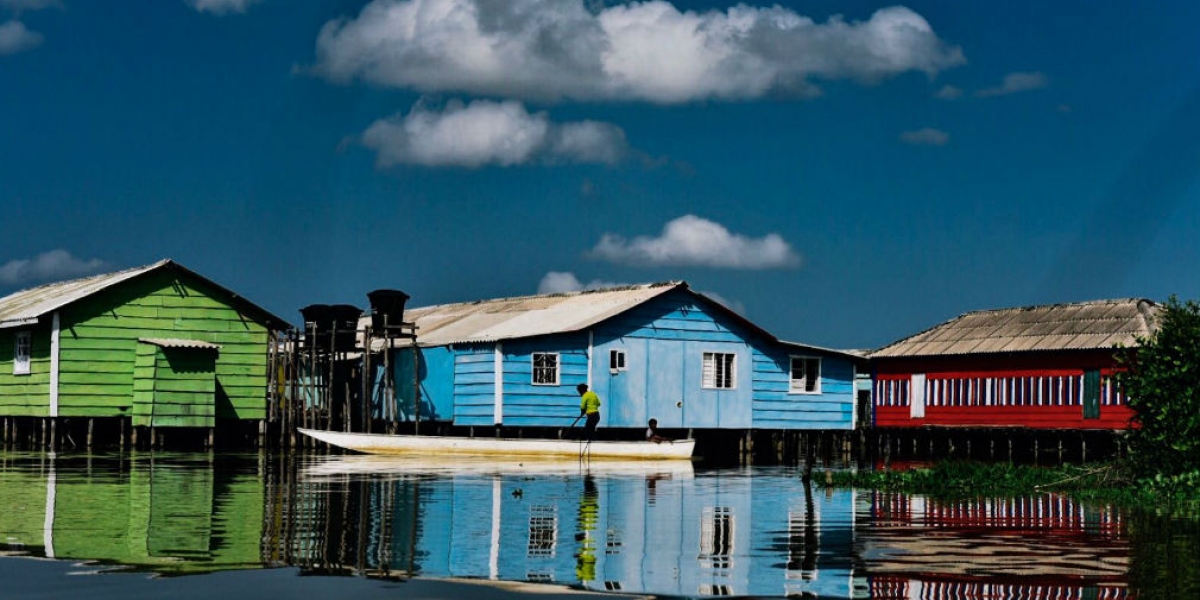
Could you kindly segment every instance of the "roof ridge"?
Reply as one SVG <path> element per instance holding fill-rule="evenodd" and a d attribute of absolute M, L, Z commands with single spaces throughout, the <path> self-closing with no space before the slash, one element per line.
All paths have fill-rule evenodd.
<path fill-rule="evenodd" d="M 638 284 L 625 284 L 608 287 L 578 290 L 566 292 L 559 292 L 490 298 L 413 307 L 407 310 L 425 310 L 458 306 L 475 306 L 494 303 L 519 301 L 540 298 L 571 297 L 592 294 L 631 291 L 641 289 L 653 289 L 663 287 L 670 287 L 687 286 L 686 280 L 670 280 L 668 281 L 654 282 Z"/>
<path fill-rule="evenodd" d="M 1086 306 L 1090 305 L 1109 304 L 1122 304 L 1148 302 L 1155 304 L 1154 300 L 1138 297 L 1126 297 L 1124 298 L 1098 299 L 1074 302 L 1069 302 L 1049 303 L 987 309 L 982 309 L 970 311 L 961 314 L 960 317 L 975 314 L 990 313 L 1012 311 L 1022 311 L 1060 307 Z"/>

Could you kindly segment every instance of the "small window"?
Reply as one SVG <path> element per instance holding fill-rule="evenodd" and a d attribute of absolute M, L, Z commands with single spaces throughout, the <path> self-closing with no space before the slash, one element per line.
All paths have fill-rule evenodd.
<path fill-rule="evenodd" d="M 730 353 L 721 353 L 705 352 L 703 356 L 702 377 L 702 387 L 708 389 L 734 389 L 736 380 L 736 354 Z"/>
<path fill-rule="evenodd" d="M 792 356 L 791 361 L 789 393 L 805 393 L 816 394 L 821 392 L 820 381 L 820 358 Z"/>
<path fill-rule="evenodd" d="M 610 371 L 614 372 L 626 370 L 626 359 L 624 350 L 610 350 Z"/>
<path fill-rule="evenodd" d="M 14 352 L 13 375 L 25 375 L 30 374 L 31 353 L 32 343 L 32 336 L 30 331 L 20 331 L 15 334 L 14 345 Z"/>
<path fill-rule="evenodd" d="M 532 355 L 533 367 L 533 379 L 532 383 L 535 385 L 559 385 L 559 355 L 555 353 L 535 353 Z"/>

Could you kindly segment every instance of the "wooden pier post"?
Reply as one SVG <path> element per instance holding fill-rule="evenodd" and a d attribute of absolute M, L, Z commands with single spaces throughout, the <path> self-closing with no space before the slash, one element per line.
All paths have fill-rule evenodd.
<path fill-rule="evenodd" d="M 363 331 L 364 349 L 362 354 L 361 373 L 361 389 L 360 396 L 363 409 L 362 409 L 364 425 L 363 431 L 367 433 L 372 433 L 373 429 L 372 424 L 372 418 L 370 386 L 370 381 L 371 333 L 370 327 L 366 326 Z"/>

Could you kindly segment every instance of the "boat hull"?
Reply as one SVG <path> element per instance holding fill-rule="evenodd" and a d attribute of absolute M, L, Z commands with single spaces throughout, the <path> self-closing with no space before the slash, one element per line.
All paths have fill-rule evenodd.
<path fill-rule="evenodd" d="M 515 456 L 553 458 L 605 458 L 635 460 L 690 460 L 694 449 L 694 440 L 680 440 L 662 443 L 613 441 L 584 442 L 576 440 L 495 438 L 473 438 L 438 436 L 419 436 L 333 432 L 299 428 L 302 434 L 337 447 L 370 454 L 405 455 Z"/>

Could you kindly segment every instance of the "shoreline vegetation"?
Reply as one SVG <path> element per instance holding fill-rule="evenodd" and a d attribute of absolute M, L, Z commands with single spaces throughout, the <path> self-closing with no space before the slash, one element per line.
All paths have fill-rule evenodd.
<path fill-rule="evenodd" d="M 1178 517 L 1200 520 L 1200 469 L 1174 475 L 1157 474 L 1139 478 L 1128 465 L 1117 462 L 1045 467 L 1003 463 L 995 464 L 960 461 L 945 461 L 926 467 L 898 470 L 864 471 L 836 471 L 828 474 L 824 482 L 825 487 L 853 487 L 923 495 L 939 499 L 960 499 L 980 497 L 1021 496 L 1049 493 L 1065 494 L 1083 502 L 1108 504 L 1132 510 L 1150 512 L 1161 516 Z"/>
<path fill-rule="evenodd" d="M 1050 467 L 1020 466 L 1004 463 L 942 462 L 928 468 L 830 473 L 825 485 L 863 488 L 919 494 L 942 499 L 953 499 L 1057 493 L 1065 494 L 1085 503 L 1102 503 L 1155 515 L 1200 521 L 1200 301 L 1180 301 L 1172 295 L 1155 318 L 1156 332 L 1131 348 L 1117 348 L 1117 358 L 1123 369 L 1116 374 L 1117 384 L 1125 391 L 1135 415 L 1131 424 L 1128 456 L 1108 462 Z"/>

